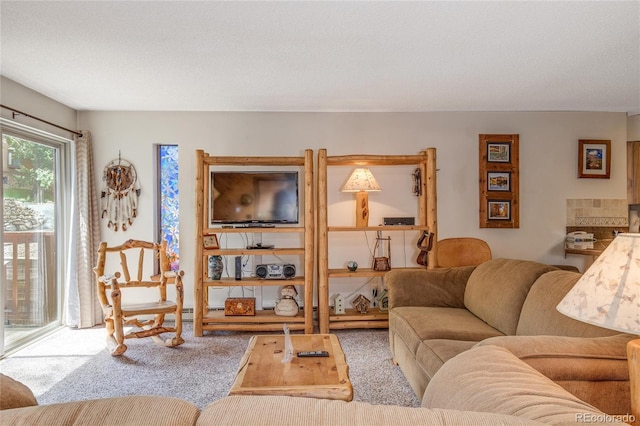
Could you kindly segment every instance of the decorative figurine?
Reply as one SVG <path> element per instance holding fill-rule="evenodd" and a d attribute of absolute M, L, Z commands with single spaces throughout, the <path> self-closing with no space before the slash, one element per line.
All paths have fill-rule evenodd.
<path fill-rule="evenodd" d="M 349 271 L 354 272 L 356 271 L 358 267 L 358 263 L 355 261 L 350 261 L 348 262 L 347 263 L 347 267 Z"/>
<path fill-rule="evenodd" d="M 282 316 L 296 316 L 299 311 L 299 307 L 295 299 L 298 293 L 295 286 L 291 285 L 281 287 L 281 296 L 280 301 L 276 302 L 275 309 L 275 314 Z"/>

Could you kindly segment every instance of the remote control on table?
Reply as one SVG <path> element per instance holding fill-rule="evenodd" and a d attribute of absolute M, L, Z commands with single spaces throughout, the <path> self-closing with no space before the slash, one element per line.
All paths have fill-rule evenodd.
<path fill-rule="evenodd" d="M 302 352 L 297 352 L 297 356 L 300 357 L 328 357 L 329 353 L 326 351 L 300 351 Z"/>

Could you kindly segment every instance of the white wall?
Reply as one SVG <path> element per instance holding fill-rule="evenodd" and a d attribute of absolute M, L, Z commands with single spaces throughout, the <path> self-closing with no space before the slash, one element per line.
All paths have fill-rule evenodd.
<path fill-rule="evenodd" d="M 4 105 L 69 129 L 73 130 L 77 129 L 77 115 L 75 110 L 3 76 L 0 76 L 0 102 Z M 56 128 L 27 117 L 19 116 L 14 119 L 10 110 L 2 108 L 1 115 L 4 118 L 16 121 L 25 125 L 67 138 L 71 138 L 72 135 L 68 132 Z"/>
<path fill-rule="evenodd" d="M 627 118 L 625 113 L 507 113 L 297 113 L 169 112 L 108 112 L 92 111 L 79 113 L 80 128 L 92 131 L 97 168 L 95 179 L 99 186 L 104 165 L 120 154 L 136 166 L 141 181 L 140 216 L 128 231 L 115 233 L 103 226 L 103 238 L 111 243 L 120 243 L 126 238 L 153 239 L 153 144 L 178 144 L 180 149 L 180 206 L 181 266 L 188 272 L 194 264 L 195 149 L 202 149 L 210 154 L 229 155 L 301 155 L 305 148 L 327 148 L 329 155 L 352 154 L 412 154 L 428 147 L 436 147 L 438 159 L 438 183 L 439 237 L 472 236 L 487 240 L 495 256 L 528 259 L 555 264 L 573 264 L 582 269 L 588 260 L 578 256 L 564 256 L 562 241 L 566 230 L 566 198 L 626 198 L 626 165 Z M 520 229 L 479 229 L 478 224 L 478 137 L 479 133 L 518 133 L 520 137 Z M 578 139 L 610 139 L 612 143 L 611 179 L 577 179 Z M 410 197 L 411 186 L 393 185 L 383 173 L 380 179 L 384 191 L 370 196 L 373 224 L 384 215 L 399 215 L 397 198 Z M 337 193 L 331 203 L 348 217 L 352 215 L 351 195 Z M 187 279 L 186 306 L 192 306 L 193 297 L 192 284 Z M 347 260 L 352 254 L 345 248 L 340 256 Z M 404 254 L 392 250 L 395 259 Z"/>
<path fill-rule="evenodd" d="M 127 232 L 112 232 L 102 223 L 103 238 L 111 244 L 117 244 L 128 238 L 150 239 L 154 237 L 153 144 L 179 144 L 180 150 L 181 265 L 189 273 L 193 268 L 195 161 L 195 149 L 203 149 L 210 154 L 231 155 L 301 155 L 305 148 L 327 148 L 329 155 L 352 154 L 412 154 L 428 147 L 436 147 L 438 158 L 438 216 L 439 237 L 472 236 L 488 240 L 495 257 L 513 257 L 558 264 L 573 264 L 583 269 L 589 260 L 579 256 L 564 257 L 562 243 L 566 221 L 566 198 L 626 198 L 626 140 L 640 140 L 640 116 L 627 117 L 622 113 L 489 113 L 263 113 L 203 112 L 80 112 L 76 118 L 76 111 L 3 77 L 1 81 L 1 103 L 72 129 L 90 130 L 93 136 L 96 167 L 96 186 L 100 188 L 103 166 L 120 154 L 136 166 L 141 182 L 140 215 Z M 520 133 L 520 229 L 479 229 L 478 223 L 478 138 L 479 133 Z M 384 191 L 370 195 L 371 224 L 379 223 L 383 216 L 414 215 L 409 170 L 389 171 L 372 168 Z M 612 139 L 612 167 L 610 179 L 577 179 L 577 149 L 578 139 Z M 332 217 L 353 218 L 353 197 L 337 190 L 348 173 L 345 169 L 330 177 L 329 199 Z M 346 239 L 342 250 L 336 248 L 334 260 L 339 265 L 355 256 L 350 244 L 363 244 L 361 236 Z M 393 263 L 413 262 L 414 251 L 403 252 L 397 245 L 403 238 L 394 237 Z M 21 116 L 17 121 L 64 136 L 69 134 Z M 186 305 L 193 306 L 193 284 L 187 278 Z M 2 116 L 11 119 L 11 113 L 3 109 Z"/>

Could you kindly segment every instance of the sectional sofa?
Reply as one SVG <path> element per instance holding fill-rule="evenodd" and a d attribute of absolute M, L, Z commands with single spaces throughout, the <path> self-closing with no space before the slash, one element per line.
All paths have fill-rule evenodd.
<path fill-rule="evenodd" d="M 622 426 L 625 418 L 607 415 L 574 396 L 521 360 L 506 349 L 495 345 L 486 345 L 468 350 L 451 359 L 434 375 L 424 395 L 422 406 L 418 408 L 367 404 L 361 402 L 279 396 L 229 396 L 213 402 L 201 411 L 192 403 L 175 398 L 155 396 L 133 396 L 72 402 L 40 406 L 29 389 L 13 379 L 0 375 L 0 425 L 129 425 L 178 426 L 185 425 L 248 426 L 325 425 L 329 426 L 358 425 L 428 426 L 435 425 L 477 426 L 510 425 L 554 425 L 561 426 L 581 424 L 614 425 Z"/>
<path fill-rule="evenodd" d="M 419 271 L 388 271 L 386 281 L 390 291 L 390 342 L 394 356 L 422 403 L 418 408 L 282 396 L 230 396 L 214 401 L 202 410 L 190 402 L 174 398 L 145 395 L 72 402 L 40 406 L 30 390 L 18 381 L 0 374 L 0 424 L 5 425 L 242 425 L 460 425 L 573 425 L 577 424 L 622 425 L 629 421 L 629 392 L 625 345 L 631 337 L 571 320 L 556 312 L 555 306 L 580 275 L 535 262 L 495 259 L 479 266 Z"/>
<path fill-rule="evenodd" d="M 630 397 L 626 345 L 629 340 L 638 337 L 590 325 L 568 318 L 557 311 L 556 306 L 579 278 L 581 274 L 536 262 L 513 259 L 493 259 L 477 266 L 427 270 L 391 270 L 384 276 L 389 292 L 389 333 L 391 350 L 396 361 L 417 395 L 422 397 L 439 371 L 453 358 L 474 348 L 490 345 L 506 348 L 517 357 L 582 400 L 609 414 L 624 414 L 630 412 Z"/>

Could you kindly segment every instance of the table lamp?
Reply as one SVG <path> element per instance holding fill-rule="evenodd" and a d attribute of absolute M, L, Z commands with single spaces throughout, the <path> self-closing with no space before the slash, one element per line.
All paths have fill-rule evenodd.
<path fill-rule="evenodd" d="M 381 191 L 381 188 L 369 169 L 365 168 L 355 168 L 349 178 L 343 186 L 341 190 L 343 192 L 356 192 L 356 227 L 367 227 L 368 225 L 369 214 L 368 203 L 368 192 L 377 191 Z"/>
<path fill-rule="evenodd" d="M 640 334 L 640 234 L 623 233 L 618 235 L 588 269 L 557 306 L 557 310 L 567 316 L 586 323 L 631 334 Z M 634 424 L 638 425 L 640 420 L 640 339 L 634 339 L 627 344 L 627 352 L 631 397 L 631 414 L 635 417 Z"/>

